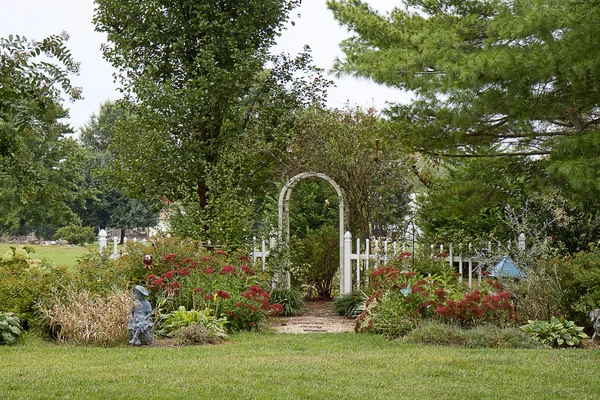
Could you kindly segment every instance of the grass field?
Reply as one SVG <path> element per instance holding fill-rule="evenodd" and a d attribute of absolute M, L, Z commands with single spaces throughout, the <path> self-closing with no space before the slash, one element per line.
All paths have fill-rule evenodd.
<path fill-rule="evenodd" d="M 314 399 L 591 399 L 600 399 L 600 351 L 575 349 L 555 350 L 547 349 L 525 350 L 482 350 L 408 345 L 373 335 L 338 334 L 285 335 L 284 334 L 236 334 L 231 342 L 223 345 L 188 347 L 104 348 L 57 345 L 29 337 L 24 344 L 13 347 L 0 347 L 0 399 Z"/>
<path fill-rule="evenodd" d="M 29 258 L 36 259 L 44 259 L 50 263 L 57 266 L 61 265 L 68 266 L 74 266 L 82 255 L 90 251 L 96 251 L 98 246 L 90 246 L 86 247 L 76 246 L 58 246 L 36 245 L 27 245 L 35 249 L 35 253 L 29 254 Z M 0 243 L 0 255 L 1 255 L 11 250 L 10 247 L 21 247 L 21 245 L 10 244 L 4 243 Z"/>

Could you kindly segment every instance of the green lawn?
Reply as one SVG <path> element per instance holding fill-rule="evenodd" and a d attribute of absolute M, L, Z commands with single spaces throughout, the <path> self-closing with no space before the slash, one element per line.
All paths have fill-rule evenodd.
<path fill-rule="evenodd" d="M 86 247 L 76 246 L 57 246 L 35 245 L 27 245 L 35 249 L 35 253 L 29 254 L 29 258 L 36 259 L 45 259 L 50 263 L 57 266 L 61 265 L 68 266 L 74 266 L 82 255 L 90 251 L 97 251 L 97 246 L 94 245 Z M 10 250 L 10 247 L 23 247 L 20 245 L 10 244 L 4 243 L 0 243 L 0 256 Z"/>
<path fill-rule="evenodd" d="M 540 349 L 532 350 L 475 350 L 444 347 L 427 347 L 408 345 L 373 335 L 347 334 L 284 335 L 280 334 L 237 334 L 227 345 L 184 347 L 109 348 L 62 346 L 30 338 L 24 344 L 13 347 L 0 347 L 0 399 L 316 399 L 591 399 L 600 399 L 600 351 L 575 349 L 561 350 Z"/>

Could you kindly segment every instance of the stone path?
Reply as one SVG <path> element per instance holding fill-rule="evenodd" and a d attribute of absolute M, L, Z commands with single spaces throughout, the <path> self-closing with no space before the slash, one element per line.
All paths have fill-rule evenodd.
<path fill-rule="evenodd" d="M 299 316 L 271 318 L 271 326 L 279 333 L 291 333 L 298 334 L 313 333 L 317 332 L 326 333 L 351 332 L 354 328 L 354 319 L 337 315 L 331 309 L 331 302 L 321 301 L 310 301 L 306 303 L 303 314 Z"/>

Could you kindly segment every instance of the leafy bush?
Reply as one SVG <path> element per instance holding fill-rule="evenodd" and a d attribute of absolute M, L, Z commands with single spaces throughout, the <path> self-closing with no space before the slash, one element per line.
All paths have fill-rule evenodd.
<path fill-rule="evenodd" d="M 554 346 L 579 346 L 581 343 L 581 339 L 589 337 L 583 331 L 584 327 L 577 327 L 573 321 L 568 321 L 562 317 L 558 318 L 553 317 L 550 321 L 529 320 L 527 325 L 522 326 L 521 329 L 528 334 L 535 340 L 543 344 Z"/>
<path fill-rule="evenodd" d="M 394 336 L 409 329 L 411 320 L 426 319 L 436 319 L 460 324 L 464 326 L 474 326 L 484 323 L 493 323 L 499 325 L 512 324 L 516 316 L 508 293 L 503 291 L 497 282 L 485 281 L 479 289 L 471 290 L 459 283 L 454 276 L 445 275 L 419 276 L 415 271 L 403 272 L 391 266 L 376 269 L 371 276 L 371 295 L 366 302 L 366 308 L 357 320 L 356 331 L 389 331 L 392 326 L 391 321 L 398 321 L 400 325 L 397 332 L 391 332 Z M 378 322 L 384 325 L 378 327 Z M 385 313 L 378 317 L 381 312 Z"/>
<path fill-rule="evenodd" d="M 44 262 L 37 260 L 28 260 L 26 249 L 13 247 L 10 251 L 2 255 L 0 259 L 0 304 L 3 312 L 12 312 L 19 317 L 24 327 L 28 328 L 35 319 L 35 302 L 42 296 L 49 292 L 55 281 L 65 273 L 63 269 L 55 268 Z"/>
<path fill-rule="evenodd" d="M 334 278 L 339 268 L 339 240 L 338 233 L 333 227 L 323 226 L 320 228 L 311 232 L 304 238 L 298 241 L 293 248 L 292 259 L 292 272 L 295 279 L 308 288 L 307 295 L 310 298 L 316 298 L 329 300 L 332 296 Z"/>
<path fill-rule="evenodd" d="M 557 257 L 549 262 L 550 266 L 555 266 L 557 274 L 560 279 L 560 284 L 562 291 L 562 302 L 565 317 L 570 320 L 581 326 L 589 325 L 590 322 L 588 316 L 590 311 L 600 307 L 600 248 L 594 244 L 590 244 L 590 251 L 577 253 L 570 257 Z"/>
<path fill-rule="evenodd" d="M 93 227 L 84 227 L 79 224 L 71 224 L 62 227 L 57 230 L 54 236 L 55 239 L 61 239 L 67 241 L 68 243 L 75 244 L 82 246 L 88 243 L 94 242 L 96 240 L 96 236 Z"/>
<path fill-rule="evenodd" d="M 212 343 L 219 343 L 229 338 L 225 331 L 226 318 L 217 318 L 211 314 L 211 310 L 207 308 L 201 311 L 195 310 L 187 310 L 183 305 L 177 310 L 170 313 L 164 317 L 164 321 L 161 324 L 161 328 L 157 333 L 167 336 L 177 338 L 180 344 L 195 343 L 195 344 Z"/>
<path fill-rule="evenodd" d="M 158 276 L 153 273 L 147 276 L 148 287 L 154 295 L 157 306 L 166 312 L 175 310 L 182 306 L 188 309 L 203 310 L 208 309 L 218 318 L 227 317 L 226 327 L 230 331 L 255 329 L 269 314 L 283 313 L 283 307 L 279 304 L 270 305 L 269 295 L 260 285 L 268 286 L 267 277 L 259 275 L 247 265 L 251 261 L 246 255 L 231 256 L 223 250 L 217 250 L 212 253 L 204 252 L 184 258 L 174 253 L 167 253 L 157 258 L 167 264 L 170 269 Z"/>
<path fill-rule="evenodd" d="M 361 314 L 364 309 L 365 302 L 368 297 L 362 292 L 356 292 L 356 291 L 349 294 L 343 295 L 335 299 L 332 304 L 333 310 L 339 315 L 351 317 L 357 317 Z"/>
<path fill-rule="evenodd" d="M 16 343 L 20 337 L 22 332 L 22 328 L 20 324 L 20 319 L 15 314 L 11 313 L 0 313 L 0 344 L 7 344 L 11 345 Z"/>
<path fill-rule="evenodd" d="M 469 348 L 533 348 L 538 347 L 541 345 L 535 341 L 521 330 L 512 327 L 502 328 L 486 325 L 482 325 L 471 328 L 464 328 L 454 324 L 450 324 L 433 321 L 428 321 L 420 324 L 414 329 L 404 336 L 403 341 L 407 343 L 430 345 L 455 346 Z"/>
<path fill-rule="evenodd" d="M 406 313 L 404 306 L 405 298 L 399 291 L 386 291 L 382 298 L 376 313 L 373 314 L 372 322 L 373 326 L 373 332 L 383 334 L 391 338 L 395 338 L 403 336 L 414 328 L 417 324 L 417 320 L 413 315 Z"/>
<path fill-rule="evenodd" d="M 284 310 L 283 315 L 288 316 L 294 316 L 299 314 L 302 310 L 304 306 L 304 302 L 302 293 L 298 290 L 291 288 L 293 289 L 275 289 L 271 290 L 269 300 L 271 304 L 278 303 L 282 305 Z"/>
<path fill-rule="evenodd" d="M 129 341 L 127 328 L 132 300 L 131 294 L 123 289 L 115 289 L 110 295 L 103 297 L 87 291 L 68 290 L 65 296 L 57 297 L 43 304 L 39 304 L 39 309 L 58 341 L 88 344 L 98 344 L 105 345 Z"/>

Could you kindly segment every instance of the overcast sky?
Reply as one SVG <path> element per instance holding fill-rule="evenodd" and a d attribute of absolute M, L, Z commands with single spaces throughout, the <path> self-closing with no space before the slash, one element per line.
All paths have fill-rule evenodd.
<path fill-rule="evenodd" d="M 66 104 L 70 109 L 71 123 L 76 129 L 85 124 L 93 113 L 97 114 L 101 103 L 109 99 L 113 100 L 118 98 L 117 84 L 113 82 L 113 68 L 102 58 L 100 46 L 105 40 L 105 35 L 95 32 L 91 21 L 94 10 L 94 0 L 0 0 L 0 37 L 6 37 L 10 34 L 17 34 L 39 40 L 50 35 L 66 31 L 71 37 L 67 45 L 76 61 L 81 62 L 81 74 L 71 80 L 75 85 L 83 88 L 84 100 Z M 292 16 L 295 26 L 290 25 L 288 29 L 278 40 L 278 44 L 274 51 L 295 54 L 301 52 L 305 43 L 311 47 L 315 65 L 327 70 L 331 68 L 336 57 L 343 57 L 338 45 L 348 34 L 345 29 L 338 26 L 331 13 L 326 7 L 326 0 L 303 0 L 301 7 L 293 11 Z M 342 107 L 347 103 L 354 105 L 383 107 L 387 101 L 407 101 L 409 96 L 397 90 L 386 88 L 367 81 L 348 77 L 340 79 L 330 76 L 336 83 L 337 87 L 330 89 L 328 96 L 330 107 Z M 398 2 L 393 0 L 368 0 L 369 4 L 374 8 L 383 12 L 389 11 Z"/>

